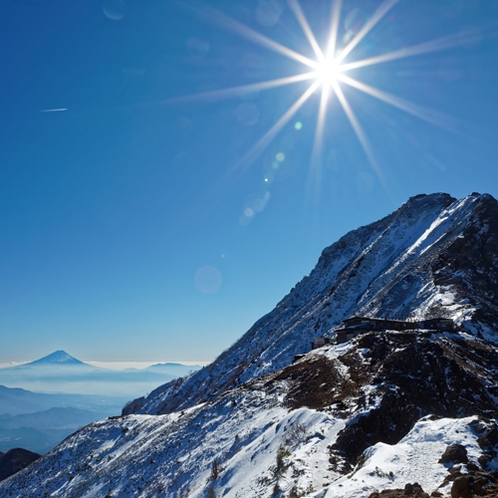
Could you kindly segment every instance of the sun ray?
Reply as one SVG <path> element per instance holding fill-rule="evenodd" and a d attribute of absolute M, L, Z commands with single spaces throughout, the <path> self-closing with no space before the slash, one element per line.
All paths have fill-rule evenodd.
<path fill-rule="evenodd" d="M 328 86 L 323 86 L 320 101 L 317 117 L 317 123 L 315 132 L 314 143 L 312 154 L 312 162 L 318 160 L 319 154 L 321 150 L 323 141 L 323 136 L 326 114 L 327 106 L 329 103 L 331 91 L 331 87 L 327 85 Z"/>
<path fill-rule="evenodd" d="M 364 131 L 355 115 L 339 85 L 337 82 L 333 82 L 332 86 L 350 123 L 374 170 L 382 184 L 384 183 L 383 176 L 379 166 L 372 152 Z"/>
<path fill-rule="evenodd" d="M 271 39 L 235 20 L 214 8 L 206 6 L 201 9 L 191 6 L 186 7 L 192 10 L 201 17 L 206 18 L 230 31 L 234 32 L 239 35 L 248 39 L 253 42 L 312 68 L 317 69 L 318 63 L 287 47 Z"/>
<path fill-rule="evenodd" d="M 361 41 L 375 26 L 400 0 L 385 0 L 379 7 L 372 16 L 366 23 L 363 27 L 342 51 L 339 55 L 336 60 L 337 64 L 340 64 L 345 58 Z"/>
<path fill-rule="evenodd" d="M 236 166 L 239 166 L 243 164 L 250 164 L 256 160 L 262 152 L 304 104 L 316 90 L 320 83 L 315 80 L 309 87 L 294 103 L 277 121 L 258 141 L 244 156 L 241 160 L 237 162 Z"/>
<path fill-rule="evenodd" d="M 338 33 L 342 3 L 342 0 L 336 0 L 333 7 L 332 12 L 332 16 L 330 34 L 326 53 L 327 57 L 335 59 L 335 55 Z"/>
<path fill-rule="evenodd" d="M 316 72 L 315 71 L 296 75 L 267 81 L 244 85 L 217 90 L 202 92 L 185 96 L 175 97 L 163 101 L 163 104 L 209 99 L 222 99 L 240 95 L 246 93 L 250 93 L 265 90 L 308 80 L 315 78 Z"/>
<path fill-rule="evenodd" d="M 312 49 L 315 57 L 310 58 L 278 42 L 247 26 L 205 3 L 197 6 L 180 4 L 201 18 L 269 50 L 311 68 L 310 72 L 260 82 L 169 99 L 164 103 L 228 98 L 242 94 L 266 90 L 307 80 L 313 80 L 310 85 L 242 157 L 231 169 L 252 164 L 275 138 L 316 90 L 321 86 L 321 95 L 318 107 L 309 168 L 308 187 L 314 198 L 318 198 L 321 176 L 322 154 L 329 105 L 331 98 L 338 100 L 381 185 L 385 188 L 385 179 L 381 168 L 374 155 L 364 130 L 346 97 L 339 83 L 347 85 L 383 102 L 419 118 L 446 129 L 456 131 L 452 118 L 399 97 L 343 74 L 348 71 L 417 55 L 450 48 L 475 39 L 475 32 L 461 33 L 351 62 L 344 62 L 364 39 L 401 0 L 383 0 L 371 16 L 343 49 L 338 51 L 338 44 L 343 0 L 331 0 L 330 27 L 325 47 L 320 46 L 304 12 L 299 0 L 286 0 L 288 5 Z"/>
<path fill-rule="evenodd" d="M 299 0 L 287 0 L 288 5 L 293 12 L 300 25 L 310 44 L 320 64 L 325 61 L 325 57 L 319 45 L 304 14 L 298 1 Z"/>
<path fill-rule="evenodd" d="M 325 124 L 327 105 L 328 107 L 331 91 L 332 89 L 330 85 L 323 85 L 321 95 L 319 107 L 317 115 L 317 119 L 310 164 L 310 170 L 308 187 L 307 188 L 311 190 L 312 197 L 316 202 L 319 196 L 320 190 L 322 170 L 322 159 L 321 154 L 323 150 L 323 137 Z"/>
<path fill-rule="evenodd" d="M 343 74 L 339 74 L 338 79 L 346 84 L 387 103 L 417 117 L 445 129 L 453 129 L 450 125 L 451 118 L 445 116 L 441 113 L 437 113 L 427 108 L 417 105 L 406 100 L 351 78 Z"/>
<path fill-rule="evenodd" d="M 343 64 L 340 67 L 342 71 L 347 71 L 376 64 L 387 62 L 399 59 L 451 48 L 462 43 L 460 36 L 450 36 L 408 47 L 395 51 L 354 62 Z"/>

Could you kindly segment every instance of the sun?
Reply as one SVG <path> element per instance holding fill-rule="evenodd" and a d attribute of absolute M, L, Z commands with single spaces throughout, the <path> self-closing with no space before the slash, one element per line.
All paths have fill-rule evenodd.
<path fill-rule="evenodd" d="M 341 66 L 335 58 L 331 57 L 327 57 L 318 63 L 318 67 L 316 71 L 316 79 L 322 86 L 331 87 L 337 83 L 341 73 Z"/>
<path fill-rule="evenodd" d="M 239 97 L 245 93 L 249 94 L 278 87 L 309 81 L 309 85 L 303 93 L 276 121 L 239 161 L 237 165 L 252 164 L 262 152 L 289 122 L 310 97 L 318 91 L 321 95 L 316 122 L 312 159 L 320 156 L 329 104 L 333 98 L 339 103 L 372 166 L 380 178 L 380 172 L 363 128 L 341 87 L 346 85 L 433 124 L 445 127 L 437 113 L 360 81 L 348 75 L 349 71 L 408 57 L 450 48 L 462 43 L 462 32 L 457 36 L 451 36 L 421 43 L 359 60 L 354 60 L 354 50 L 381 20 L 395 7 L 399 0 L 383 0 L 371 16 L 346 45 L 338 48 L 341 12 L 343 0 L 332 1 L 330 26 L 327 46 L 320 46 L 310 26 L 298 0 L 287 0 L 287 4 L 294 15 L 314 53 L 314 58 L 308 57 L 245 25 L 214 8 L 206 5 L 200 8 L 191 7 L 192 11 L 198 16 L 256 44 L 279 54 L 300 64 L 303 70 L 289 76 L 260 82 L 169 99 L 170 102 Z"/>

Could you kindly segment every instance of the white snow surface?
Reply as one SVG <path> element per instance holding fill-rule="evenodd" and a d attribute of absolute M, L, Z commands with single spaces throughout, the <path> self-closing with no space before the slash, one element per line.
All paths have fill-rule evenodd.
<path fill-rule="evenodd" d="M 344 426 L 344 422 L 327 413 L 304 408 L 289 410 L 281 404 L 285 389 L 285 382 L 277 382 L 269 388 L 259 385 L 238 389 L 223 396 L 214 402 L 197 406 L 179 413 L 155 416 L 147 415 L 134 415 L 109 419 L 92 424 L 79 431 L 28 469 L 0 484 L 0 497 L 100 498 L 108 494 L 114 498 L 151 497 L 205 497 L 206 489 L 212 486 L 218 495 L 232 498 L 252 496 L 270 497 L 277 479 L 281 489 L 290 491 L 293 487 L 303 493 L 326 485 L 339 476 L 328 470 L 328 447 L 335 441 L 337 434 Z M 219 475 L 215 481 L 210 480 L 214 460 L 218 463 Z M 285 470 L 278 470 L 276 455 L 281 451 Z"/>
<path fill-rule="evenodd" d="M 366 498 L 374 489 L 401 488 L 408 482 L 417 482 L 429 493 L 440 485 L 447 474 L 446 466 L 436 463 L 448 444 L 460 443 L 467 447 L 471 460 L 475 460 L 479 452 L 475 435 L 468 425 L 469 419 L 421 419 L 396 446 L 379 443 L 367 449 L 363 466 L 346 476 L 339 474 L 329 462 L 331 446 L 346 423 L 361 413 L 350 404 L 349 415 L 335 415 L 327 407 L 320 411 L 308 408 L 291 409 L 284 403 L 289 384 L 271 374 L 290 364 L 295 354 L 309 352 L 312 337 L 329 334 L 345 319 L 355 314 L 375 317 L 423 319 L 440 306 L 469 333 L 496 341 L 496 332 L 472 319 L 477 307 L 472 295 L 462 296 L 452 281 L 441 286 L 435 283 L 432 267 L 442 250 L 461 238 L 472 219 L 474 207 L 486 197 L 475 193 L 459 202 L 444 194 L 414 197 L 394 213 L 377 222 L 349 233 L 324 251 L 316 267 L 270 313 L 259 320 L 242 338 L 210 365 L 186 378 L 161 386 L 146 397 L 133 402 L 126 416 L 112 418 L 89 425 L 63 441 L 59 446 L 23 471 L 0 483 L 0 497 L 5 498 L 202 498 L 211 486 L 219 498 L 273 497 L 276 487 L 287 496 L 293 491 L 306 498 Z M 339 360 L 352 344 L 344 344 L 313 352 L 310 357 L 324 355 L 335 362 L 339 373 L 348 377 L 348 367 Z M 373 388 L 367 385 L 362 388 L 370 403 L 361 410 L 372 410 L 380 400 L 370 395 Z M 216 479 L 212 479 L 214 461 L 218 470 Z M 457 279 L 465 279 L 466 275 L 455 274 Z"/>
<path fill-rule="evenodd" d="M 396 446 L 379 443 L 365 450 L 366 461 L 348 475 L 342 476 L 331 470 L 329 448 L 346 421 L 332 417 L 329 413 L 305 408 L 290 410 L 280 404 L 286 386 L 276 383 L 270 392 L 256 386 L 226 394 L 216 401 L 170 415 L 134 415 L 101 421 L 86 427 L 67 439 L 52 452 L 23 471 L 0 484 L 0 497 L 5 498 L 105 498 L 188 497 L 203 498 L 211 486 L 218 497 L 233 498 L 257 497 L 270 498 L 276 484 L 286 496 L 293 490 L 301 496 L 311 498 L 366 498 L 374 490 L 404 487 L 407 482 L 417 482 L 429 493 L 440 486 L 448 474 L 447 465 L 439 464 L 438 460 L 448 445 L 458 442 L 466 447 L 470 459 L 475 462 L 480 452 L 475 435 L 468 425 L 472 417 L 457 419 L 424 417 Z M 210 480 L 213 463 L 216 459 L 219 472 L 218 479 Z M 280 451 L 283 470 L 277 469 L 277 456 Z M 449 487 L 439 489 L 448 497 Z"/>
<path fill-rule="evenodd" d="M 440 487 L 448 473 L 449 464 L 437 463 L 447 446 L 455 443 L 462 444 L 466 449 L 470 460 L 475 462 L 481 452 L 476 440 L 476 436 L 468 424 L 475 418 L 473 417 L 458 419 L 445 418 L 434 420 L 429 417 L 423 417 L 404 438 L 395 445 L 379 443 L 366 450 L 364 454 L 367 458 L 360 468 L 334 482 L 325 493 L 314 495 L 330 498 L 365 498 L 375 490 L 392 489 L 403 489 L 407 483 L 417 483 L 421 485 L 425 492 L 430 493 L 437 489 L 441 492 L 449 495 L 451 486 L 447 485 Z"/>
<path fill-rule="evenodd" d="M 294 355 L 307 352 L 314 337 L 331 335 L 344 319 L 354 315 L 418 320 L 429 316 L 440 306 L 444 306 L 459 325 L 464 325 L 471 320 L 476 308 L 469 300 L 461 300 L 450 286 L 440 287 L 435 284 L 431 264 L 438 254 L 461 236 L 473 215 L 474 209 L 485 196 L 473 194 L 457 202 L 445 193 L 413 197 L 394 213 L 379 221 L 351 232 L 323 251 L 317 265 L 270 313 L 258 320 L 244 336 L 209 365 L 182 382 L 173 382 L 160 387 L 146 397 L 134 401 L 127 409 L 127 413 L 165 413 L 188 407 L 263 375 L 273 372 L 291 363 Z"/>

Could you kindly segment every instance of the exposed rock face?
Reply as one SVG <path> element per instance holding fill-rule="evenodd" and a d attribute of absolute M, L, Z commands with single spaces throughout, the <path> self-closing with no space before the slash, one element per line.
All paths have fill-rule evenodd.
<path fill-rule="evenodd" d="M 20 448 L 10 449 L 7 453 L 0 455 L 0 480 L 3 480 L 18 472 L 26 467 L 39 458 L 42 455 Z"/>
<path fill-rule="evenodd" d="M 122 413 L 170 413 L 210 399 L 229 389 L 290 364 L 295 354 L 306 352 L 313 337 L 330 333 L 344 319 L 356 314 L 385 318 L 389 317 L 418 319 L 438 317 L 452 317 L 457 324 L 475 334 L 497 341 L 494 331 L 498 307 L 497 285 L 498 279 L 498 202 L 488 195 L 473 194 L 459 202 L 446 194 L 415 196 L 395 212 L 379 221 L 352 231 L 324 250 L 315 269 L 296 286 L 270 313 L 259 320 L 242 338 L 207 367 L 187 378 L 174 381 L 158 388 L 146 397 L 135 400 L 125 407 Z"/>
<path fill-rule="evenodd" d="M 458 202 L 444 194 L 414 197 L 391 216 L 350 233 L 324 251 L 316 268 L 229 350 L 223 353 L 213 364 L 187 378 L 174 381 L 127 405 L 124 415 L 83 428 L 25 471 L 0 484 L 1 498 L 50 496 L 61 498 L 88 498 L 107 495 L 119 498 L 167 497 L 172 498 L 202 498 L 214 494 L 227 497 L 321 496 L 325 498 L 364 498 L 370 495 L 385 498 L 470 495 L 497 496 L 498 402 L 498 337 L 495 324 L 498 314 L 498 203 L 489 196 L 472 195 Z M 419 321 L 436 317 L 452 318 L 457 328 L 451 333 L 426 330 L 392 331 L 363 331 L 349 343 L 318 348 L 293 363 L 294 354 L 308 351 L 311 338 L 328 332 L 351 314 Z M 442 454 L 447 463 L 437 463 Z"/>
<path fill-rule="evenodd" d="M 459 444 L 453 444 L 448 446 L 444 453 L 438 463 L 468 463 L 467 450 L 463 445 Z"/>
<path fill-rule="evenodd" d="M 296 363 L 282 370 L 274 379 L 287 381 L 288 390 L 284 403 L 295 409 L 305 406 L 317 409 L 331 409 L 339 416 L 345 416 L 352 405 L 363 415 L 353 418 L 339 434 L 332 448 L 333 459 L 342 461 L 345 456 L 351 466 L 367 447 L 379 442 L 395 444 L 409 431 L 420 417 L 429 414 L 436 416 L 464 417 L 479 413 L 492 417 L 498 417 L 496 375 L 498 367 L 498 353 L 493 347 L 469 337 L 463 338 L 457 334 L 429 334 L 423 331 L 399 333 L 394 332 L 368 333 L 360 336 L 349 351 L 335 359 L 320 355 Z M 496 445 L 493 429 L 481 436 L 483 444 Z"/>
<path fill-rule="evenodd" d="M 403 490 L 399 489 L 391 490 L 385 490 L 381 492 L 375 492 L 371 494 L 368 498 L 431 498 L 422 488 L 418 483 L 412 484 L 408 482 Z"/>

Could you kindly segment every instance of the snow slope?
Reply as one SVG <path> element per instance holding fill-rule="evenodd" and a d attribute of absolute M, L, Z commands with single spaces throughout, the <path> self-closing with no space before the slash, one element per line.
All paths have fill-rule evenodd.
<path fill-rule="evenodd" d="M 1 498 L 111 498 L 182 497 L 367 498 L 375 489 L 400 488 L 416 480 L 429 493 L 438 488 L 448 497 L 451 484 L 442 485 L 453 465 L 437 463 L 448 444 L 459 443 L 466 447 L 471 460 L 489 488 L 498 460 L 498 353 L 496 342 L 498 307 L 498 202 L 489 196 L 473 194 L 457 202 L 446 194 L 415 196 L 387 218 L 349 233 L 324 251 L 316 267 L 271 312 L 260 320 L 236 343 L 211 365 L 183 379 L 176 380 L 129 404 L 122 417 L 112 417 L 83 428 L 25 470 L 0 484 Z M 378 317 L 411 318 L 452 317 L 460 328 L 456 332 L 440 334 L 421 330 L 376 333 L 366 332 L 347 344 L 329 346 L 310 352 L 294 363 L 294 353 L 307 353 L 312 337 L 330 333 L 346 317 L 359 313 Z M 461 467 L 461 473 L 473 479 L 471 465 Z"/>
<path fill-rule="evenodd" d="M 454 286 L 459 283 L 451 276 L 441 285 L 434 270 L 441 257 L 462 237 L 469 225 L 482 227 L 487 222 L 475 214 L 477 206 L 491 204 L 496 211 L 498 203 L 488 195 L 473 194 L 458 201 L 445 194 L 415 196 L 392 214 L 379 221 L 352 231 L 324 250 L 315 268 L 268 314 L 256 322 L 245 335 L 211 364 L 188 378 L 166 384 L 153 391 L 149 396 L 135 400 L 125 408 L 124 413 L 168 413 L 205 401 L 227 389 L 237 386 L 290 364 L 295 354 L 306 353 L 314 336 L 329 335 L 345 319 L 355 314 L 406 319 L 441 315 L 441 307 L 461 325 L 474 332 L 491 329 L 488 325 L 474 325 L 474 314 L 483 296 L 476 301 L 475 289 Z"/>
<path fill-rule="evenodd" d="M 444 480 L 448 475 L 448 466 L 437 462 L 449 444 L 462 444 L 467 450 L 470 460 L 476 461 L 481 452 L 476 435 L 469 424 L 475 418 L 471 417 L 456 419 L 446 418 L 435 420 L 425 417 L 419 421 L 407 435 L 398 443 L 394 445 L 378 443 L 365 452 L 366 460 L 359 469 L 335 481 L 322 496 L 329 498 L 364 498 L 374 491 L 389 488 L 404 488 L 406 483 L 419 483 L 426 492 L 430 493 L 435 490 L 449 494 L 451 482 L 441 486 Z"/>
<path fill-rule="evenodd" d="M 284 383 L 276 383 L 269 390 L 262 384 L 238 389 L 223 396 L 214 402 L 197 406 L 179 413 L 158 416 L 134 415 L 110 419 L 87 426 L 65 441 L 53 452 L 31 467 L 31 472 L 17 475 L 9 486 L 0 486 L 1 497 L 17 496 L 21 489 L 24 497 L 39 496 L 89 498 L 109 495 L 115 497 L 156 496 L 204 496 L 206 489 L 212 485 L 216 490 L 223 489 L 226 496 L 269 496 L 277 474 L 275 457 L 281 446 L 294 453 L 292 474 L 297 476 L 291 479 L 289 469 L 282 481 L 283 488 L 295 482 L 306 488 L 318 479 L 320 485 L 330 480 L 326 450 L 344 424 L 328 414 L 308 409 L 289 410 L 283 406 Z M 220 476 L 214 483 L 209 480 L 215 459 L 219 464 Z M 291 459 L 286 455 L 284 459 L 287 466 Z"/>
<path fill-rule="evenodd" d="M 366 498 L 373 490 L 397 487 L 416 480 L 428 493 L 442 485 L 449 466 L 436 463 L 448 445 L 458 443 L 466 447 L 471 461 L 476 462 L 482 451 L 477 439 L 484 431 L 468 424 L 474 417 L 455 418 L 423 417 L 395 444 L 378 442 L 366 449 L 355 468 L 343 473 L 333 464 L 331 451 L 344 429 L 380 406 L 381 392 L 375 393 L 369 384 L 362 386 L 361 392 L 345 394 L 339 403 L 316 407 L 294 406 L 292 398 L 294 380 L 299 372 L 313 376 L 319 361 L 328 359 L 327 369 L 338 368 L 344 378 L 352 377 L 353 372 L 348 366 L 348 355 L 354 352 L 361 354 L 364 350 L 354 342 L 350 345 L 333 346 L 313 352 L 298 364 L 225 393 L 216 399 L 176 413 L 161 415 L 131 415 L 111 418 L 89 425 L 68 438 L 53 451 L 0 485 L 1 498 L 37 498 L 41 496 L 56 498 L 172 498 L 209 496 L 210 488 L 218 496 L 230 498 L 256 497 L 261 498 L 279 497 Z M 336 387 L 321 375 L 317 385 L 324 384 L 333 391 Z M 361 404 L 362 394 L 370 394 L 371 402 Z M 440 489 L 448 496 L 449 488 L 447 484 Z"/>

